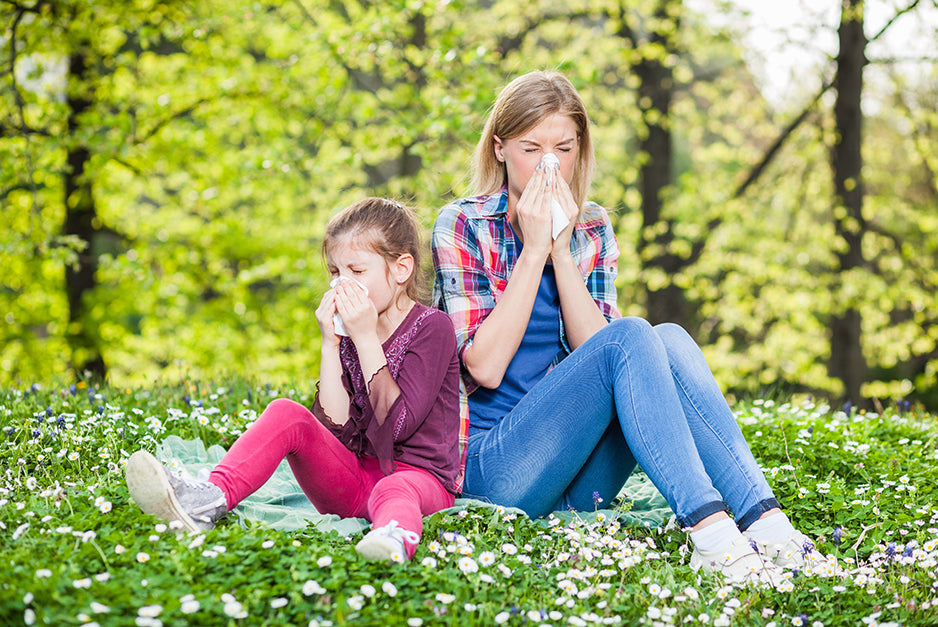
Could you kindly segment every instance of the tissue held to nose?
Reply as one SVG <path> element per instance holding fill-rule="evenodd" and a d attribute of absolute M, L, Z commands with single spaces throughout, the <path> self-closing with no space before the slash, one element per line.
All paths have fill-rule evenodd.
<path fill-rule="evenodd" d="M 562 209 L 558 201 L 554 199 L 551 204 L 552 228 L 552 238 L 556 239 L 557 237 L 569 223 L 569 221 Z M 554 168 L 559 175 L 559 158 L 553 153 L 546 153 L 541 160 L 541 166 L 548 168 Z"/>
<path fill-rule="evenodd" d="M 334 327 L 336 335 L 347 336 L 348 335 L 340 316 L 337 311 L 334 315 Z M 330 287 L 333 288 L 342 280 L 348 280 L 353 281 L 363 288 L 367 296 L 368 292 L 367 287 L 352 277 L 339 276 L 332 279 L 330 283 Z"/>
<path fill-rule="evenodd" d="M 553 153 L 546 153 L 542 158 L 541 165 L 545 167 L 550 167 L 552 166 L 559 169 L 559 160 L 557 156 Z"/>

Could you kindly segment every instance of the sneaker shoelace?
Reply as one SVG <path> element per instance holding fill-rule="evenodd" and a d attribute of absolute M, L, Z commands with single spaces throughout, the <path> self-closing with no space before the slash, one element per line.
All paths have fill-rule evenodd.
<path fill-rule="evenodd" d="M 189 493 L 210 494 L 216 486 L 205 480 L 195 478 L 184 469 L 177 471 L 171 471 L 164 467 L 171 486 L 179 497 L 180 487 Z M 225 503 L 224 494 L 204 504 L 187 503 L 190 516 L 208 519 L 209 517 L 202 516 L 205 512 L 209 512 L 219 507 Z"/>
<path fill-rule="evenodd" d="M 385 534 L 394 539 L 403 542 L 407 542 L 411 544 L 415 544 L 419 543 L 420 537 L 417 533 L 400 527 L 398 521 L 391 519 L 385 527 L 378 528 L 384 531 Z"/>

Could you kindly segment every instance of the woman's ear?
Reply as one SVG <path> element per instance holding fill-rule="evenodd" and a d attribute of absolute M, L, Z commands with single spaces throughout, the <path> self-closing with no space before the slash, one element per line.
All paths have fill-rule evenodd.
<path fill-rule="evenodd" d="M 415 267 L 414 258 L 411 254 L 406 253 L 399 256 L 393 265 L 393 269 L 392 269 L 395 281 L 400 285 L 405 284 L 410 278 L 413 273 Z"/>
<path fill-rule="evenodd" d="M 504 162 L 505 160 L 503 152 L 502 140 L 497 136 L 493 134 L 493 146 L 496 159 L 500 162 Z"/>

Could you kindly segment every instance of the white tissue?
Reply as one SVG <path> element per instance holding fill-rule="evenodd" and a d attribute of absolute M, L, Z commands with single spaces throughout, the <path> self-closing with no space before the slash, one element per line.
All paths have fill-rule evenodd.
<path fill-rule="evenodd" d="M 553 199 L 551 205 L 552 227 L 552 238 L 556 239 L 559 234 L 569 225 L 569 221 L 558 201 Z M 541 166 L 547 170 L 549 176 L 559 175 L 559 160 L 555 154 L 551 153 L 547 153 L 542 157 Z"/>
<path fill-rule="evenodd" d="M 340 316 L 337 311 L 334 315 L 334 329 L 336 335 L 344 336 L 348 337 L 348 335 Z M 329 287 L 334 288 L 340 280 L 350 280 L 355 282 L 365 290 L 366 296 L 368 293 L 367 287 L 355 279 L 350 277 L 343 276 L 339 276 L 332 279 Z"/>
<path fill-rule="evenodd" d="M 552 238 L 556 239 L 561 232 L 570 224 L 569 220 L 566 216 L 557 200 L 553 200 L 551 205 L 552 225 Z"/>

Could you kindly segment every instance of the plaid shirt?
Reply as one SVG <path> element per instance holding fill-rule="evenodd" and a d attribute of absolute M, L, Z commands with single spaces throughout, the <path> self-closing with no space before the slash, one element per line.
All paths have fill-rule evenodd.
<path fill-rule="evenodd" d="M 456 332 L 457 348 L 461 361 L 477 329 L 494 308 L 504 291 L 519 254 L 509 223 L 507 208 L 508 192 L 506 187 L 498 194 L 461 199 L 444 207 L 436 219 L 431 242 L 435 274 L 432 303 L 450 315 Z M 615 282 L 619 250 L 614 231 L 605 209 L 595 203 L 587 202 L 577 221 L 571 240 L 571 250 L 587 288 L 606 319 L 610 321 L 621 316 L 616 306 Z M 471 393 L 478 386 L 463 368 L 464 393 Z M 560 311 L 560 341 L 568 354 L 571 350 L 567 342 L 562 317 Z"/>

